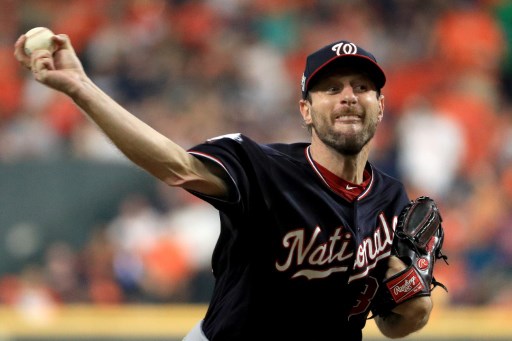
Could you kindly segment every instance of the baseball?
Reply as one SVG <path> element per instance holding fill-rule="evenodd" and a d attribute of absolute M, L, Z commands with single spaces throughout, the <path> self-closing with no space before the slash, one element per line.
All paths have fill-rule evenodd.
<path fill-rule="evenodd" d="M 25 42 L 24 49 L 26 54 L 30 56 L 33 51 L 42 49 L 44 50 L 48 50 L 52 53 L 55 52 L 55 45 L 52 39 L 51 39 L 55 34 L 49 29 L 45 27 L 36 27 L 26 32 L 25 35 L 27 38 Z"/>

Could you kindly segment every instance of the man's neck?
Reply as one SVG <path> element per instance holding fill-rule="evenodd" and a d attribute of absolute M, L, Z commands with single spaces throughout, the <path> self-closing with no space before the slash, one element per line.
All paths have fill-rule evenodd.
<path fill-rule="evenodd" d="M 365 145 L 359 153 L 355 155 L 344 155 L 326 145 L 321 140 L 313 137 L 310 150 L 313 159 L 334 174 L 347 181 L 357 184 L 361 184 L 363 181 L 363 173 L 369 156 L 370 144 Z"/>

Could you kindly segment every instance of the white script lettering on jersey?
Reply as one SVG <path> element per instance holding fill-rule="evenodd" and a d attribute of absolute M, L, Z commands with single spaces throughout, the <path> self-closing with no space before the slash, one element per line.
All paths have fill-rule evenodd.
<path fill-rule="evenodd" d="M 303 276 L 309 279 L 324 278 L 335 272 L 348 272 L 348 261 L 355 253 L 350 247 L 352 236 L 349 232 L 343 232 L 343 227 L 336 228 L 326 243 L 318 243 L 317 238 L 323 230 L 317 225 L 310 240 L 306 240 L 304 228 L 288 232 L 283 238 L 282 244 L 284 248 L 288 249 L 288 255 L 283 263 L 276 261 L 275 266 L 278 271 L 285 271 L 292 268 L 298 269 L 293 273 L 292 278 Z M 381 225 L 377 228 L 372 237 L 366 238 L 356 249 L 354 268 L 355 274 L 349 278 L 349 282 L 365 276 L 370 269 L 374 268 L 379 260 L 389 256 L 393 238 L 393 233 L 397 220 L 395 216 L 392 224 L 388 224 L 381 212 L 379 219 Z M 324 265 L 331 265 L 327 269 Z"/>
<path fill-rule="evenodd" d="M 349 277 L 349 283 L 352 281 L 366 276 L 370 270 L 376 266 L 379 260 L 388 257 L 391 253 L 389 246 L 393 245 L 393 231 L 395 230 L 398 220 L 399 219 L 395 216 L 392 220 L 391 224 L 386 220 L 382 212 L 379 216 L 380 225 L 373 234 L 373 238 L 367 238 L 357 247 L 357 253 L 353 269 L 357 273 Z M 361 273 L 357 271 L 362 270 Z M 384 252 L 387 248 L 388 250 Z"/>
<path fill-rule="evenodd" d="M 353 256 L 353 252 L 348 252 L 348 245 L 350 244 L 351 234 L 346 232 L 342 237 L 341 234 L 343 227 L 336 228 L 328 243 L 316 244 L 316 240 L 321 231 L 321 227 L 317 226 L 309 243 L 305 246 L 304 228 L 287 233 L 283 239 L 283 246 L 289 249 L 289 253 L 285 262 L 281 265 L 276 261 L 276 269 L 280 271 L 284 271 L 291 267 L 294 259 L 296 267 L 300 267 L 304 262 L 308 265 L 312 266 L 330 264 L 334 263 L 339 264 Z M 329 276 L 332 272 L 344 272 L 348 270 L 347 266 L 331 267 L 326 270 L 304 269 L 297 271 L 292 277 L 304 276 L 309 279 L 314 278 L 321 278 Z"/>

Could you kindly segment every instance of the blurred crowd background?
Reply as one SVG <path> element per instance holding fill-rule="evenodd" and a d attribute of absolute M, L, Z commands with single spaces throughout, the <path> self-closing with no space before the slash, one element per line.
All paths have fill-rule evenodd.
<path fill-rule="evenodd" d="M 108 167 L 133 167 L 65 96 L 52 92 L 34 81 L 28 71 L 18 65 L 13 56 L 13 46 L 18 36 L 34 26 L 47 26 L 57 33 L 68 33 L 89 75 L 98 85 L 138 117 L 186 148 L 221 134 L 241 132 L 263 143 L 304 141 L 309 139 L 298 110 L 301 77 L 306 55 L 335 40 L 348 39 L 373 52 L 389 77 L 385 89 L 385 118 L 375 139 L 371 162 L 405 183 L 411 197 L 426 194 L 437 200 L 442 211 L 446 233 L 445 250 L 450 264 L 436 267 L 436 278 L 450 288 L 444 303 L 455 306 L 512 305 L 512 1 L 504 0 L 343 0 L 1 0 L 0 2 L 0 187 L 8 188 L 1 173 L 20 165 L 36 165 L 31 168 L 32 183 L 39 178 L 39 167 L 79 162 Z M 109 214 L 102 214 L 77 244 L 65 239 L 74 226 L 62 226 L 68 233 L 52 239 L 44 238 L 45 229 L 10 222 L 8 226 L 0 226 L 0 245 L 8 253 L 2 261 L 18 258 L 21 265 L 0 273 L 0 304 L 23 305 L 79 303 L 106 304 L 190 302 L 208 302 L 211 289 L 210 256 L 218 231 L 217 211 L 181 190 L 169 188 L 155 181 L 153 195 L 134 190 L 117 201 Z M 83 211 L 92 210 L 90 202 L 79 202 Z M 79 174 L 69 183 L 88 183 Z M 99 190 L 98 198 L 108 194 Z"/>

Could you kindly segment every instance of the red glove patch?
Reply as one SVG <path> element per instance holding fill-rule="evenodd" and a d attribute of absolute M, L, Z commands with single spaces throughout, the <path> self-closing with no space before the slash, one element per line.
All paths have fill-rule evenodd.
<path fill-rule="evenodd" d="M 389 281 L 386 284 L 394 300 L 397 304 L 402 302 L 413 296 L 419 292 L 424 291 L 425 286 L 421 280 L 421 278 L 414 268 L 415 267 L 411 267 L 408 271 L 400 274 L 400 276 Z"/>

